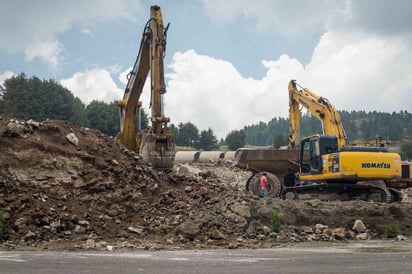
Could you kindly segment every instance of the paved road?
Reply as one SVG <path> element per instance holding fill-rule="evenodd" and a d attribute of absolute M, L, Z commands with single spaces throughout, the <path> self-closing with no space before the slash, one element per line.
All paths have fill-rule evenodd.
<path fill-rule="evenodd" d="M 219 250 L 136 252 L 55 252 L 43 251 L 39 252 L 29 251 L 0 251 L 0 273 L 148 273 L 375 273 L 412 273 L 412 242 L 380 242 L 361 244 L 356 244 L 327 247 L 303 247 L 243 250 Z"/>

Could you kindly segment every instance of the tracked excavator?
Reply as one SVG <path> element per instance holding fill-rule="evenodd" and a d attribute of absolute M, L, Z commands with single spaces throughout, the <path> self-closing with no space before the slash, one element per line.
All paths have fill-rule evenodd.
<path fill-rule="evenodd" d="M 347 137 L 339 114 L 335 108 L 326 98 L 319 96 L 307 88 L 300 87 L 293 79 L 289 84 L 289 106 L 290 130 L 289 143 L 292 148 L 298 143 L 300 123 L 300 105 L 322 122 L 323 133 L 304 138 L 300 141 L 299 156 L 299 180 L 310 184 L 308 185 L 286 188 L 281 192 L 281 197 L 287 199 L 302 199 L 306 197 L 333 200 L 350 200 L 354 199 L 384 202 L 398 201 L 402 198 L 397 190 L 386 187 L 386 180 L 400 179 L 402 170 L 400 154 L 388 152 L 386 148 L 378 146 L 352 146 L 348 145 Z"/>
<path fill-rule="evenodd" d="M 290 125 L 289 146 L 286 150 L 264 150 L 248 152 L 247 150 L 241 151 L 235 155 L 235 160 L 239 166 L 258 171 L 247 181 L 247 189 L 257 195 L 259 188 L 258 178 L 263 171 L 269 172 L 269 193 L 273 197 L 279 196 L 284 199 L 356 200 L 361 200 L 381 202 L 401 201 L 401 194 L 394 188 L 388 188 L 386 183 L 401 178 L 401 158 L 399 154 L 388 152 L 386 148 L 366 146 L 349 146 L 344 128 L 339 114 L 335 108 L 326 98 L 319 96 L 307 88 L 300 87 L 293 79 L 289 84 L 289 113 Z M 299 141 L 300 117 L 301 106 L 305 108 L 314 116 L 321 121 L 323 133 L 310 136 Z M 301 184 L 291 187 L 282 187 L 278 178 L 286 173 L 288 168 L 298 172 Z"/>
<path fill-rule="evenodd" d="M 169 117 L 164 116 L 163 96 L 166 92 L 164 76 L 164 60 L 166 48 L 166 41 L 169 24 L 164 28 L 161 10 L 159 6 L 151 6 L 150 11 L 150 18 L 145 25 L 137 58 L 131 71 L 128 76 L 128 82 L 122 99 L 118 101 L 120 116 L 120 131 L 117 136 L 117 142 L 129 149 L 138 152 L 143 159 L 158 169 L 168 170 L 172 169 L 175 155 L 175 145 L 173 137 L 169 132 L 168 123 L 171 121 Z M 150 126 L 146 129 L 141 130 L 137 124 L 140 116 L 140 109 L 143 103 L 139 100 L 150 70 L 151 89 L 150 104 L 151 111 Z"/>

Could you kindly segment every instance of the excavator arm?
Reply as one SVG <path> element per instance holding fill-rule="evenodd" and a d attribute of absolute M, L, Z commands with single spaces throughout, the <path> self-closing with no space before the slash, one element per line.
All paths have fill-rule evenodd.
<path fill-rule="evenodd" d="M 307 88 L 303 88 L 298 85 L 295 80 L 291 80 L 289 83 L 289 116 L 290 122 L 289 133 L 290 131 L 289 140 L 289 146 L 294 149 L 299 142 L 300 131 L 299 133 L 300 125 L 300 105 L 307 109 L 311 114 L 321 121 L 323 132 L 323 134 L 337 136 L 338 142 L 338 149 L 347 146 L 347 137 L 342 124 L 341 118 L 334 106 L 330 104 L 326 98 L 319 96 Z M 296 88 L 299 86 L 301 89 Z"/>
<path fill-rule="evenodd" d="M 160 169 L 171 169 L 173 165 L 175 150 L 175 145 L 172 137 L 168 132 L 168 123 L 171 119 L 163 115 L 164 111 L 163 107 L 162 96 L 166 92 L 164 76 L 164 55 L 165 57 L 167 31 L 168 27 L 164 28 L 160 7 L 156 6 L 151 6 L 151 16 L 144 29 L 137 58 L 132 70 L 128 76 L 128 82 L 124 94 L 123 99 L 118 101 L 120 116 L 120 131 L 117 137 L 117 141 L 128 149 L 139 152 L 143 159 Z M 151 78 L 151 99 L 150 103 L 151 111 L 151 126 L 145 130 L 139 131 L 136 126 L 137 122 L 137 113 L 142 104 L 140 100 L 144 85 L 150 71 Z"/>

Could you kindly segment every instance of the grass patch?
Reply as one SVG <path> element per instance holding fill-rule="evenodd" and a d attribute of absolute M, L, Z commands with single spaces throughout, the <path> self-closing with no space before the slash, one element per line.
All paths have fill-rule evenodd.
<path fill-rule="evenodd" d="M 280 231 L 281 222 L 280 221 L 280 214 L 278 210 L 277 209 L 273 209 L 270 211 L 269 220 L 272 232 L 279 233 Z"/>
<path fill-rule="evenodd" d="M 177 146 L 175 148 L 176 151 L 197 151 L 197 149 L 193 147 Z"/>
<path fill-rule="evenodd" d="M 400 233 L 400 231 L 398 227 L 395 223 L 387 223 L 384 228 L 384 232 L 385 236 L 389 238 L 393 238 L 397 237 Z"/>

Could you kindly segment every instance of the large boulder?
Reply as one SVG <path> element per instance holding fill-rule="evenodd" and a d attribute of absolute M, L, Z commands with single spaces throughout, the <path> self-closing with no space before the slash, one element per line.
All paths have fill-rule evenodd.
<path fill-rule="evenodd" d="M 181 234 L 186 238 L 193 240 L 200 234 L 200 225 L 191 221 L 187 221 L 183 223 L 176 227 L 176 233 Z"/>

